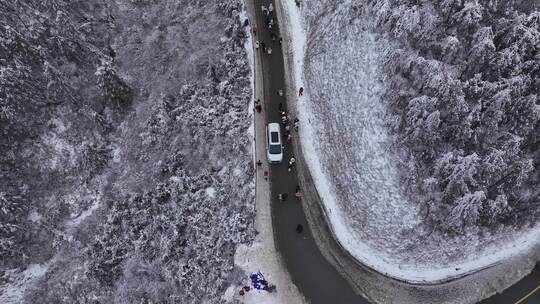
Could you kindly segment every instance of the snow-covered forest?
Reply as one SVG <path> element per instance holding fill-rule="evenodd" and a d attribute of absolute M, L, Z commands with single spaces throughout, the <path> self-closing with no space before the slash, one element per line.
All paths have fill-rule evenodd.
<path fill-rule="evenodd" d="M 314 0 L 301 6 L 298 24 L 304 28 L 304 33 L 296 33 L 292 43 L 303 64 L 298 77 L 308 93 L 298 99 L 301 119 L 302 145 L 336 237 L 359 260 L 383 273 L 409 280 L 437 280 L 461 274 L 498 261 L 518 252 L 525 254 L 532 244 L 538 241 L 540 210 L 539 136 L 540 132 L 540 3 L 534 1 L 396 0 L 340 1 Z M 292 11 L 296 9 L 293 1 L 288 1 Z"/>
<path fill-rule="evenodd" d="M 460 0 L 430 1 L 372 1 L 377 23 L 380 29 L 393 39 L 400 42 L 400 47 L 389 50 L 385 66 L 390 88 L 385 96 L 393 113 L 392 132 L 398 135 L 398 142 L 406 148 L 409 156 L 403 169 L 403 176 L 411 195 L 426 205 L 426 212 L 437 227 L 453 233 L 462 233 L 468 226 L 529 225 L 538 221 L 540 214 L 540 8 L 539 2 L 527 0 L 507 1 L 468 1 Z"/>
<path fill-rule="evenodd" d="M 244 48 L 245 33 L 238 16 L 242 8 L 241 0 L 211 1 L 183 0 L 152 1 L 140 0 L 93 1 L 40 0 L 0 1 L 0 303 L 218 303 L 229 283 L 238 283 L 243 274 L 233 266 L 235 246 L 253 239 L 253 172 L 248 131 L 251 122 L 248 106 L 251 94 L 248 62 Z"/>

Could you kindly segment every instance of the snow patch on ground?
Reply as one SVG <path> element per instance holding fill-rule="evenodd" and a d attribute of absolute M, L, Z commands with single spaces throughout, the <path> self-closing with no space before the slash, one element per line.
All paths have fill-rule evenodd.
<path fill-rule="evenodd" d="M 208 196 L 212 198 L 215 198 L 215 188 L 211 187 L 207 187 L 205 191 Z"/>
<path fill-rule="evenodd" d="M 25 292 L 31 285 L 34 282 L 45 274 L 49 267 L 49 263 L 45 264 L 31 264 L 22 272 L 18 274 L 18 269 L 13 269 L 5 272 L 3 279 L 8 282 L 0 287 L 0 303 L 9 304 L 21 303 Z"/>
<path fill-rule="evenodd" d="M 334 234 L 345 249 L 361 262 L 378 271 L 396 278 L 417 282 L 442 280 L 486 267 L 531 249 L 540 239 L 540 227 L 519 231 L 498 231 L 480 238 L 474 232 L 459 238 L 452 238 L 425 230 L 418 208 L 404 197 L 398 178 L 397 169 L 392 165 L 398 160 L 391 152 L 391 141 L 385 129 L 386 110 L 381 100 L 383 91 L 379 69 L 381 56 L 390 43 L 366 30 L 366 25 L 355 21 L 343 28 L 341 16 L 347 16 L 348 4 L 336 5 L 329 17 L 316 15 L 320 10 L 317 3 L 312 3 L 310 9 L 302 13 L 293 0 L 284 0 L 284 5 L 290 21 L 291 46 L 293 50 L 292 66 L 296 93 L 301 86 L 305 88 L 304 95 L 296 99 L 300 124 L 300 137 L 307 164 L 323 201 L 325 210 Z M 318 30 L 307 29 L 304 19 L 317 18 L 317 23 L 308 23 Z M 306 40 L 306 28 L 311 38 L 308 51 Z"/>
<path fill-rule="evenodd" d="M 238 246 L 235 256 L 235 264 L 245 271 L 249 275 L 252 273 L 260 271 L 265 277 L 269 283 L 278 286 L 274 274 L 282 270 L 278 268 L 266 268 L 262 267 L 264 259 L 267 259 L 266 255 L 268 254 L 264 244 L 260 242 L 256 242 L 250 246 L 242 245 Z M 231 286 L 230 288 L 234 289 L 235 297 L 244 303 L 249 304 L 266 304 L 287 303 L 280 299 L 278 295 L 280 291 L 278 287 L 276 292 L 271 293 L 263 290 L 257 290 L 253 288 L 242 297 L 238 293 L 243 286 Z M 249 277 L 246 276 L 244 285 L 252 287 L 250 284 Z"/>
<path fill-rule="evenodd" d="M 59 137 L 56 133 L 49 132 L 42 136 L 42 141 L 45 145 L 46 149 L 53 153 L 47 154 L 45 158 L 51 169 L 56 169 L 67 165 L 74 166 L 76 163 L 75 150 L 73 146 L 63 138 Z M 66 158 L 69 162 L 69 164 L 63 163 Z"/>
<path fill-rule="evenodd" d="M 82 212 L 75 218 L 69 221 L 66 226 L 69 227 L 74 227 L 78 226 L 81 222 L 92 214 L 99 206 L 99 200 L 95 199 L 92 203 L 87 209 Z"/>
<path fill-rule="evenodd" d="M 43 217 L 41 217 L 43 216 L 36 211 L 34 210 L 28 214 L 28 219 L 34 223 L 37 223 L 41 221 Z"/>
<path fill-rule="evenodd" d="M 120 163 L 121 159 L 121 155 L 122 151 L 120 147 L 115 145 L 112 150 L 112 162 L 115 163 Z"/>

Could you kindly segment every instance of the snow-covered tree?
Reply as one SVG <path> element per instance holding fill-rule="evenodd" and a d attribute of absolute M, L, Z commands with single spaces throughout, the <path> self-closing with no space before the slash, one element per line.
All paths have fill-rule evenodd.
<path fill-rule="evenodd" d="M 455 206 L 451 210 L 450 214 L 449 214 L 445 223 L 448 227 L 450 229 L 457 232 L 462 232 L 464 228 L 469 227 L 475 225 L 480 218 L 481 211 L 483 204 L 486 199 L 485 193 L 482 191 L 476 191 L 472 193 L 467 193 L 455 201 Z"/>
<path fill-rule="evenodd" d="M 434 176 L 439 179 L 442 187 L 443 199 L 446 202 L 451 204 L 455 199 L 473 191 L 478 185 L 476 177 L 479 167 L 479 157 L 474 153 L 469 155 L 463 156 L 463 151 L 458 150 L 446 153 L 436 160 L 434 168 Z"/>
<path fill-rule="evenodd" d="M 453 207 L 459 198 L 462 206 L 472 194 L 483 191 L 485 206 L 500 206 L 504 200 L 510 208 L 520 205 L 519 210 L 527 208 L 533 199 L 521 195 L 527 187 L 537 187 L 540 178 L 531 168 L 531 163 L 538 163 L 539 140 L 536 134 L 540 130 L 538 117 L 540 86 L 540 62 L 538 58 L 540 35 L 540 14 L 534 5 L 521 1 L 442 0 L 437 2 L 407 0 L 403 1 L 381 1 L 372 4 L 378 23 L 385 32 L 401 43 L 386 53 L 385 70 L 388 76 L 389 117 L 398 117 L 392 128 L 399 142 L 407 148 L 416 164 L 404 166 L 403 176 L 407 177 L 409 185 L 412 181 L 430 181 L 430 187 L 418 185 L 422 197 L 432 197 L 428 200 L 433 207 L 442 202 Z M 503 219 L 502 212 L 484 211 L 481 220 L 465 221 L 463 225 L 494 225 Z M 442 211 L 431 213 L 435 217 L 444 213 L 444 208 L 430 208 Z M 428 188 L 442 195 L 429 195 Z M 469 209 L 459 207 L 454 213 Z M 433 97 L 437 102 L 425 102 Z M 433 190 L 433 184 L 440 189 Z M 410 167 L 416 168 L 412 174 Z M 495 219 L 487 219 L 491 214 Z"/>
<path fill-rule="evenodd" d="M 95 74 L 98 78 L 98 85 L 102 91 L 103 97 L 117 107 L 123 107 L 127 105 L 131 102 L 133 94 L 132 90 L 124 80 L 118 75 L 116 71 L 109 62 L 105 62 L 100 66 L 99 66 Z"/>
<path fill-rule="evenodd" d="M 10 258 L 15 258 L 20 259 L 25 256 L 23 242 L 25 231 L 27 228 L 25 224 L 25 218 L 27 215 L 28 207 L 24 199 L 19 194 L 0 191 L 0 254 L 3 258 L 0 264 L 4 268 L 4 263 L 8 263 Z"/>

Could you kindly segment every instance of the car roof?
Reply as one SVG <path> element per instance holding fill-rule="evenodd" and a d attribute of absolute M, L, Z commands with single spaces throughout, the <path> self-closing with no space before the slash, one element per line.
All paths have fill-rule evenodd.
<path fill-rule="evenodd" d="M 280 131 L 280 127 L 278 123 L 269 123 L 268 126 L 269 131 L 272 132 L 278 132 Z"/>

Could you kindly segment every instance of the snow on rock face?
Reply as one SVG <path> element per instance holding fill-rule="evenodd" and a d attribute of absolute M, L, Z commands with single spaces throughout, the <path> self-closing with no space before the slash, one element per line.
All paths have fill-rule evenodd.
<path fill-rule="evenodd" d="M 358 260 L 383 273 L 402 279 L 414 281 L 435 281 L 458 275 L 490 265 L 517 253 L 526 252 L 538 239 L 540 229 L 500 229 L 496 232 L 479 234 L 477 229 L 471 229 L 460 235 L 452 236 L 436 230 L 426 220 L 425 209 L 403 184 L 399 165 L 404 163 L 403 153 L 388 127 L 392 120 L 385 95 L 390 90 L 400 88 L 387 88 L 387 76 L 383 71 L 391 49 L 399 47 L 385 37 L 375 33 L 374 26 L 367 16 L 360 16 L 359 6 L 347 1 L 312 1 L 298 9 L 292 0 L 284 2 L 291 22 L 294 76 L 297 90 L 302 85 L 305 89 L 304 96 L 297 99 L 301 128 L 301 141 L 309 169 L 320 193 L 334 233 L 343 246 Z"/>

